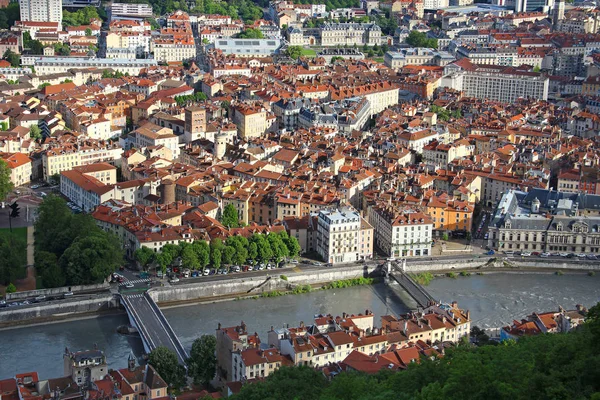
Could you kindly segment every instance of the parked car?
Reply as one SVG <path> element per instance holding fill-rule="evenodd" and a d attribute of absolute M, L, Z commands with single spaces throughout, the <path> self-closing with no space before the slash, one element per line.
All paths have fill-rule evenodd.
<path fill-rule="evenodd" d="M 592 254 L 588 254 L 587 257 L 590 260 L 597 260 L 598 258 L 597 256 Z"/>
<path fill-rule="evenodd" d="M 531 253 L 529 252 L 523 252 L 522 251 L 521 256 L 526 257 L 532 256 L 531 255 Z"/>
<path fill-rule="evenodd" d="M 576 257 L 581 258 L 586 258 L 586 254 L 582 253 L 580 253 L 576 255 L 578 256 Z"/>
<path fill-rule="evenodd" d="M 168 281 L 171 283 L 175 283 L 179 282 L 179 278 L 175 277 L 172 278 Z"/>
<path fill-rule="evenodd" d="M 510 251 L 510 250 L 508 251 L 504 251 L 504 254 L 507 255 L 514 255 L 514 251 Z"/>
<path fill-rule="evenodd" d="M 192 271 L 191 276 L 192 277 L 197 277 L 199 276 L 199 272 L 197 271 Z"/>
<path fill-rule="evenodd" d="M 485 254 L 488 255 L 494 255 L 495 253 L 495 251 L 494 250 L 490 250 Z"/>
<path fill-rule="evenodd" d="M 289 261 L 289 262 L 293 264 L 297 264 L 300 262 L 298 261 L 299 260 L 293 259 Z"/>
<path fill-rule="evenodd" d="M 329 267 L 333 267 L 333 264 L 332 263 L 328 263 L 324 266 Z"/>
<path fill-rule="evenodd" d="M 323 266 L 323 263 L 316 261 L 314 261 L 313 264 L 315 266 Z M 388 261 L 390 260 L 389 258 Z"/>
<path fill-rule="evenodd" d="M 540 257 L 544 258 L 548 258 L 550 255 L 550 253 L 546 252 L 543 253 L 542 254 L 541 252 Z"/>
<path fill-rule="evenodd" d="M 63 293 L 63 298 L 73 297 L 71 296 L 73 296 L 73 292 L 70 291 L 68 292 Z"/>
<path fill-rule="evenodd" d="M 7 304 L 5 300 L 0 300 L 0 308 L 7 307 Z"/>
<path fill-rule="evenodd" d="M 46 300 L 46 296 L 45 295 L 41 295 L 34 298 L 36 299 L 33 299 L 37 302 L 41 302 Z"/>
<path fill-rule="evenodd" d="M 563 257 L 567 257 L 568 255 L 568 253 L 561 252 L 560 254 L 559 252 L 559 256 Z"/>
<path fill-rule="evenodd" d="M 206 268 L 206 269 L 203 270 L 202 275 L 203 276 L 208 276 L 210 274 L 210 270 Z"/>
<path fill-rule="evenodd" d="M 570 258 L 574 258 L 575 256 L 575 254 L 574 253 L 570 253 L 565 257 Z"/>

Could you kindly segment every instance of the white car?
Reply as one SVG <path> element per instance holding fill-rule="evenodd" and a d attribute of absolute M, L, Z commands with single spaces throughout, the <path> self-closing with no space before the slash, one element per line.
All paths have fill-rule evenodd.
<path fill-rule="evenodd" d="M 576 257 L 581 258 L 586 258 L 586 254 L 582 253 L 576 255 L 578 256 Z"/>
<path fill-rule="evenodd" d="M 293 264 L 297 264 L 299 263 L 298 260 L 294 259 L 290 260 L 289 262 Z"/>
<path fill-rule="evenodd" d="M 174 277 L 168 281 L 171 283 L 175 283 L 179 282 L 179 279 L 176 277 Z"/>
<path fill-rule="evenodd" d="M 207 268 L 205 269 L 204 270 L 202 274 L 204 276 L 208 276 L 210 272 L 211 271 Z"/>
<path fill-rule="evenodd" d="M 521 256 L 527 257 L 531 256 L 531 253 L 529 252 L 523 252 L 522 251 Z"/>
<path fill-rule="evenodd" d="M 541 253 L 540 256 L 540 257 L 544 258 L 548 258 L 550 255 L 550 253 L 544 252 L 545 253 Z"/>
<path fill-rule="evenodd" d="M 567 257 L 568 255 L 568 253 L 567 253 L 562 252 L 558 254 L 562 257 Z"/>

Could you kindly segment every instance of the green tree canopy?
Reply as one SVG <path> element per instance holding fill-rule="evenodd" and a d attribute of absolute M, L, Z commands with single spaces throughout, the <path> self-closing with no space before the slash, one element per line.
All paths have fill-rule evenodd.
<path fill-rule="evenodd" d="M 135 251 L 134 256 L 135 260 L 144 268 L 148 266 L 153 260 L 155 256 L 155 253 L 149 248 L 144 246 L 139 248 Z"/>
<path fill-rule="evenodd" d="M 7 163 L 2 159 L 0 159 L 0 201 L 4 201 L 8 195 L 13 189 L 14 185 L 11 180 L 11 171 Z"/>
<path fill-rule="evenodd" d="M 203 335 L 194 341 L 190 353 L 190 357 L 188 361 L 189 375 L 194 378 L 194 383 L 198 385 L 208 385 L 215 375 L 217 363 L 216 356 L 216 339 L 214 335 Z"/>
<path fill-rule="evenodd" d="M 73 214 L 62 198 L 50 194 L 44 200 L 38 209 L 38 216 L 35 226 L 35 265 L 42 271 L 53 271 L 49 274 L 61 273 L 54 279 L 42 279 L 46 286 L 62 283 L 69 284 L 88 284 L 101 282 L 105 279 L 120 266 L 123 260 L 123 253 L 117 238 L 111 234 L 105 232 L 97 226 L 94 219 L 88 214 Z M 56 258 L 59 269 L 55 267 L 54 259 L 46 253 L 52 253 Z"/>
<path fill-rule="evenodd" d="M 177 389 L 181 387 L 185 384 L 185 369 L 179 364 L 177 356 L 174 352 L 166 347 L 160 346 L 150 352 L 148 360 L 149 364 L 153 366 L 160 375 L 170 387 Z"/>
<path fill-rule="evenodd" d="M 412 30 L 409 35 L 406 39 L 406 43 L 407 43 L 414 47 L 432 48 L 437 49 L 438 46 L 437 39 L 433 38 L 427 38 L 427 34 L 414 30 Z"/>
<path fill-rule="evenodd" d="M 26 264 L 26 244 L 24 240 L 16 234 L 0 232 L 0 285 L 6 285 L 24 277 L 24 273 Z"/>
<path fill-rule="evenodd" d="M 250 28 L 243 31 L 236 36 L 239 38 L 258 39 L 262 39 L 265 37 L 260 29 L 252 28 Z"/>
<path fill-rule="evenodd" d="M 16 68 L 20 66 L 20 55 L 13 52 L 9 49 L 4 53 L 3 58 L 10 63 L 12 67 Z"/>
<path fill-rule="evenodd" d="M 30 135 L 32 139 L 37 140 L 41 139 L 42 137 L 42 133 L 40 128 L 36 125 L 32 125 L 30 128 Z"/>
<path fill-rule="evenodd" d="M 231 228 L 236 228 L 240 226 L 238 216 L 238 212 L 234 205 L 230 203 L 224 207 L 223 212 L 221 219 L 221 223 L 225 226 Z"/>
<path fill-rule="evenodd" d="M 297 59 L 301 57 L 303 53 L 303 50 L 301 46 L 293 45 L 292 46 L 288 46 L 286 50 L 285 51 L 285 55 L 293 59 Z"/>

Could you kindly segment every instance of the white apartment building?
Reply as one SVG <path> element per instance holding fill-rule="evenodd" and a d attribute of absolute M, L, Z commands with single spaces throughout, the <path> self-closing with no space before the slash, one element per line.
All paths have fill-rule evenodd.
<path fill-rule="evenodd" d="M 105 59 L 97 58 L 67 57 L 42 56 L 34 58 L 33 63 L 37 74 L 44 75 L 59 73 L 64 73 L 71 69 L 86 69 L 90 68 L 109 69 L 123 73 L 128 73 L 133 76 L 137 76 L 142 69 L 153 67 L 158 65 L 157 60 L 153 59 Z"/>
<path fill-rule="evenodd" d="M 370 249 L 368 235 L 372 235 L 372 228 L 364 221 L 356 210 L 349 208 L 343 208 L 335 210 L 322 210 L 318 213 L 317 232 L 317 252 L 326 262 L 334 264 L 339 263 L 354 262 L 362 259 L 371 258 L 372 254 L 372 239 L 370 242 Z"/>
<path fill-rule="evenodd" d="M 459 66 L 455 63 L 450 64 L 445 67 L 446 76 L 442 79 L 441 87 L 450 87 L 464 92 L 465 96 L 507 103 L 513 103 L 519 98 L 525 98 L 529 97 L 544 100 L 548 100 L 549 77 L 533 72 L 518 68 L 487 65 L 474 65 L 464 59 L 460 61 L 468 63 L 467 67 Z"/>
<path fill-rule="evenodd" d="M 125 17 L 146 18 L 151 18 L 153 15 L 153 10 L 151 5 L 147 4 L 121 3 L 112 3 L 110 10 L 111 20 L 118 19 Z"/>
<path fill-rule="evenodd" d="M 437 10 L 447 8 L 449 7 L 449 0 L 424 0 L 423 5 L 424 9 L 429 10 Z"/>
<path fill-rule="evenodd" d="M 176 40 L 172 39 L 157 39 L 151 42 L 151 50 L 153 53 L 156 60 L 163 63 L 194 59 L 196 58 L 196 47 L 192 36 Z"/>
<path fill-rule="evenodd" d="M 395 209 L 390 207 L 376 206 L 370 206 L 368 210 L 369 220 L 375 231 L 375 243 L 387 255 L 391 257 L 422 256 L 426 256 L 431 254 L 431 247 L 433 223 L 430 216 L 420 212 L 413 212 Z"/>
<path fill-rule="evenodd" d="M 52 22 L 62 23 L 62 0 L 19 0 L 20 6 L 20 21 L 27 21 Z"/>
<path fill-rule="evenodd" d="M 114 164 L 120 159 L 123 150 L 116 142 L 115 144 L 97 145 L 92 145 L 87 148 L 83 148 L 80 150 L 73 150 L 60 147 L 46 150 L 42 155 L 43 179 L 47 182 L 51 176 L 79 166 L 104 162 Z"/>

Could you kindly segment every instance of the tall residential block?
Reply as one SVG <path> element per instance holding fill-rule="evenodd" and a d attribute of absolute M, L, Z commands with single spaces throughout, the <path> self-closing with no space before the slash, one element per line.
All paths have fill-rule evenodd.
<path fill-rule="evenodd" d="M 21 21 L 57 22 L 62 24 L 62 0 L 19 0 L 20 6 L 20 15 Z"/>

